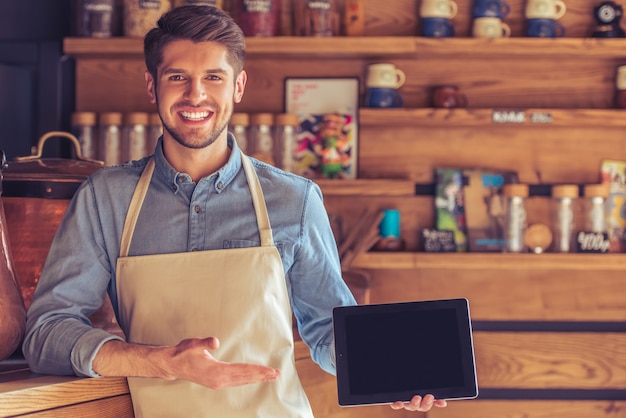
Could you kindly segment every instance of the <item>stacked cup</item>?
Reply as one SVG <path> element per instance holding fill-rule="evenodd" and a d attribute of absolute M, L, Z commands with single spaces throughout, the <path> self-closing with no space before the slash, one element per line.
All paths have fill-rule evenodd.
<path fill-rule="evenodd" d="M 427 37 L 451 37 L 455 36 L 455 29 L 450 19 L 456 15 L 458 7 L 454 0 L 422 0 L 420 8 L 421 26 L 421 35 Z"/>
<path fill-rule="evenodd" d="M 556 21 L 566 13 L 566 6 L 564 2 L 560 0 L 527 0 L 525 11 L 525 15 L 527 20 L 527 31 L 526 33 L 528 37 L 537 37 L 552 38 L 565 36 L 565 29 L 563 25 Z"/>
<path fill-rule="evenodd" d="M 510 6 L 505 0 L 474 0 L 473 11 L 472 36 L 477 37 L 485 37 L 489 38 L 504 37 L 510 37 L 511 33 L 510 27 L 502 20 L 508 16 L 510 10 Z"/>
<path fill-rule="evenodd" d="M 370 64 L 367 68 L 365 106 L 372 108 L 395 108 L 402 107 L 403 103 L 403 98 L 397 90 L 405 83 L 406 77 L 404 72 L 391 63 L 378 63 L 374 64 Z"/>

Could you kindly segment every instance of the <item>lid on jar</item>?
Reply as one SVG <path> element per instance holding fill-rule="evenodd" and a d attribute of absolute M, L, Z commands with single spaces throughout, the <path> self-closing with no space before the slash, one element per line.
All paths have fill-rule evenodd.
<path fill-rule="evenodd" d="M 250 116 L 246 113 L 233 113 L 231 117 L 230 124 L 233 125 L 248 126 L 250 121 Z"/>
<path fill-rule="evenodd" d="M 281 114 L 277 114 L 275 118 L 275 124 L 281 126 L 297 126 L 299 123 L 299 118 L 297 114 L 288 113 L 285 113 Z"/>
<path fill-rule="evenodd" d="M 149 116 L 149 125 L 157 126 L 161 126 L 162 124 L 162 122 L 158 113 L 150 113 Z"/>
<path fill-rule="evenodd" d="M 102 112 L 104 113 L 100 113 L 98 118 L 99 120 L 99 124 L 102 125 L 121 125 L 122 121 L 122 113 L 118 112 Z"/>
<path fill-rule="evenodd" d="M 584 186 L 584 197 L 609 197 L 610 186 L 607 182 L 607 184 L 588 184 Z"/>
<path fill-rule="evenodd" d="M 557 185 L 552 187 L 552 197 L 559 198 L 577 198 L 579 195 L 579 187 L 576 185 Z"/>
<path fill-rule="evenodd" d="M 274 115 L 271 113 L 257 113 L 255 114 L 251 114 L 250 117 L 250 124 L 255 125 L 273 125 L 274 121 Z"/>
<path fill-rule="evenodd" d="M 133 112 L 125 114 L 125 123 L 128 125 L 147 125 L 148 123 L 149 117 L 148 113 L 144 112 Z"/>
<path fill-rule="evenodd" d="M 502 194 L 505 196 L 509 196 L 528 197 L 529 193 L 529 186 L 526 184 L 506 184 L 502 186 Z"/>
<path fill-rule="evenodd" d="M 72 115 L 71 122 L 73 126 L 96 126 L 96 112 L 74 112 Z"/>

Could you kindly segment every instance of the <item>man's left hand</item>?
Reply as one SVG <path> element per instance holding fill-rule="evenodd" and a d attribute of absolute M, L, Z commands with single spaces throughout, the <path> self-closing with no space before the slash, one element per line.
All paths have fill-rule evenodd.
<path fill-rule="evenodd" d="M 390 405 L 392 409 L 397 410 L 405 409 L 411 411 L 417 411 L 426 412 L 430 410 L 433 406 L 438 407 L 443 407 L 447 406 L 446 400 L 435 400 L 434 396 L 429 394 L 423 397 L 417 395 L 412 398 L 410 402 L 403 402 L 399 401 L 394 403 Z"/>

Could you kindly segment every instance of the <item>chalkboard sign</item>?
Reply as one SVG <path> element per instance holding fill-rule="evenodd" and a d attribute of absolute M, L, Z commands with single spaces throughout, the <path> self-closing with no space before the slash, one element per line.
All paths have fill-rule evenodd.
<path fill-rule="evenodd" d="M 424 246 L 426 252 L 457 252 L 457 247 L 454 238 L 454 232 L 450 230 L 446 230 L 424 229 L 422 233 L 423 234 Z"/>
<path fill-rule="evenodd" d="M 601 233 L 582 231 L 578 233 L 576 241 L 577 252 L 586 253 L 608 253 L 609 251 L 610 243 L 607 232 Z"/>

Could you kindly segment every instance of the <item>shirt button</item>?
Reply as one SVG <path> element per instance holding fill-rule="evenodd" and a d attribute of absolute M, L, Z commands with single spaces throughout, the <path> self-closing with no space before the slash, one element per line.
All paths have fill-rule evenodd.
<path fill-rule="evenodd" d="M 222 182 L 218 182 L 217 187 L 220 191 L 223 187 L 223 183 Z"/>
<path fill-rule="evenodd" d="M 201 209 L 199 205 L 195 205 L 194 208 L 193 208 L 196 213 L 199 213 Z"/>
<path fill-rule="evenodd" d="M 186 179 L 182 176 L 179 176 L 177 180 L 178 180 L 179 183 L 184 183 Z"/>

